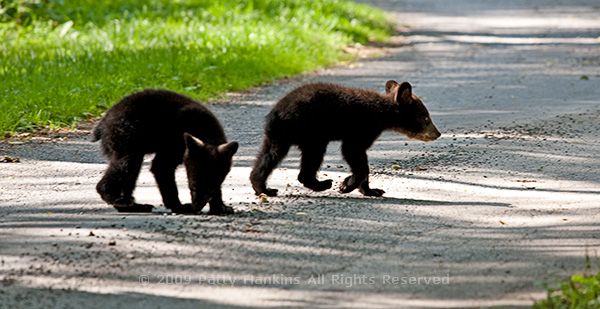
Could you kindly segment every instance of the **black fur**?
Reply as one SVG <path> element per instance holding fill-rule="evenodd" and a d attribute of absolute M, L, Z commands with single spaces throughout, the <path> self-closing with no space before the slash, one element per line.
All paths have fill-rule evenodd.
<path fill-rule="evenodd" d="M 419 98 L 413 95 L 411 85 L 406 82 L 400 84 L 390 80 L 386 84 L 386 94 L 381 94 L 367 90 L 344 87 L 339 85 L 322 83 L 308 84 L 295 89 L 280 100 L 266 117 L 265 135 L 262 147 L 257 157 L 250 179 L 257 195 L 263 193 L 269 196 L 275 196 L 278 190 L 267 187 L 266 181 L 273 170 L 287 154 L 291 145 L 297 145 L 302 152 L 300 172 L 297 179 L 306 187 L 316 191 L 321 191 L 331 188 L 332 180 L 317 181 L 316 174 L 321 165 L 328 143 L 333 140 L 342 140 L 342 153 L 353 173 L 343 181 L 339 192 L 348 193 L 358 188 L 362 194 L 369 196 L 382 196 L 383 190 L 370 188 L 368 180 L 369 169 L 366 151 L 384 130 L 395 130 L 410 137 L 426 141 L 437 139 L 441 134 L 433 124 L 427 110 Z"/>
<path fill-rule="evenodd" d="M 175 212 L 188 213 L 199 213 L 206 203 L 210 203 L 210 213 L 215 214 L 233 213 L 232 208 L 225 206 L 222 200 L 220 187 L 231 167 L 233 154 L 237 151 L 238 146 L 236 142 L 228 143 L 219 121 L 207 108 L 189 98 L 173 92 L 164 90 L 145 90 L 125 97 L 109 110 L 93 131 L 93 140 L 101 140 L 101 145 L 104 153 L 110 161 L 104 176 L 97 185 L 97 191 L 104 200 L 120 211 L 133 212 L 150 212 L 153 206 L 135 203 L 132 195 L 141 166 L 145 154 L 155 153 L 151 168 L 159 188 L 165 206 Z M 183 162 L 185 163 L 192 200 L 191 204 L 182 205 L 178 197 L 178 192 L 175 180 L 175 169 Z"/>

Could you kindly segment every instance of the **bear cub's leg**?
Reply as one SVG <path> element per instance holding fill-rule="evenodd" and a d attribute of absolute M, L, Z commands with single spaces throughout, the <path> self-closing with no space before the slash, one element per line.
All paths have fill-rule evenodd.
<path fill-rule="evenodd" d="M 332 180 L 329 179 L 322 181 L 317 180 L 316 175 L 322 163 L 327 147 L 327 142 L 317 142 L 313 141 L 310 143 L 303 144 L 299 146 L 302 152 L 300 172 L 297 179 L 306 187 L 315 191 L 322 191 L 332 188 Z"/>
<path fill-rule="evenodd" d="M 210 209 L 209 210 L 209 214 L 214 215 L 220 215 L 233 214 L 234 212 L 233 208 L 225 205 L 224 206 L 224 202 L 222 200 L 222 196 L 221 189 L 218 189 L 213 195 L 210 201 L 209 202 Z"/>
<path fill-rule="evenodd" d="M 374 196 L 378 197 L 383 195 L 386 192 L 380 189 L 369 188 L 368 177 L 369 173 L 368 158 L 366 153 L 367 147 L 360 147 L 359 145 L 355 145 L 345 141 L 342 144 L 342 153 L 344 158 L 351 168 L 352 174 L 344 180 L 340 187 L 340 193 L 348 193 L 358 188 L 361 193 L 366 196 Z"/>
<path fill-rule="evenodd" d="M 108 167 L 103 177 L 96 186 L 97 191 L 105 202 L 111 205 L 120 212 L 152 212 L 153 205 L 141 204 L 136 204 L 132 195 L 141 167 L 143 160 L 143 154 L 136 154 L 134 155 L 124 155 L 126 156 L 113 155 Z"/>
<path fill-rule="evenodd" d="M 287 154 L 291 146 L 289 143 L 274 142 L 266 135 L 263 144 L 255 162 L 253 169 L 250 176 L 251 183 L 256 195 L 264 193 L 268 196 L 276 196 L 278 191 L 277 189 L 267 188 L 266 181 L 269 176 L 281 161 Z"/>
<path fill-rule="evenodd" d="M 182 154 L 177 153 L 177 154 L 157 152 L 152 162 L 151 171 L 154 176 L 163 200 L 163 203 L 165 207 L 172 210 L 173 212 L 180 213 L 191 211 L 191 204 L 182 205 L 179 199 L 177 186 L 175 180 L 175 172 L 177 167 L 182 161 Z"/>

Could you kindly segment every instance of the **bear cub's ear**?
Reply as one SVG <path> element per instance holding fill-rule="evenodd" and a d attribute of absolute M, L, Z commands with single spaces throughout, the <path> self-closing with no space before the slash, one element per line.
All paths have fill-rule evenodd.
<path fill-rule="evenodd" d="M 402 82 L 399 86 L 397 94 L 397 96 L 399 95 L 401 99 L 405 102 L 411 102 L 412 98 L 412 87 L 410 83 L 406 82 Z"/>
<path fill-rule="evenodd" d="M 385 85 L 385 90 L 386 94 L 390 94 L 392 92 L 393 88 L 399 86 L 399 84 L 394 80 L 388 80 Z"/>
<path fill-rule="evenodd" d="M 232 142 L 220 145 L 219 145 L 217 149 L 219 153 L 225 155 L 229 157 L 231 157 L 237 152 L 239 145 L 237 142 Z"/>
<path fill-rule="evenodd" d="M 410 103 L 412 100 L 412 88 L 411 84 L 407 82 L 403 82 L 399 85 L 396 81 L 390 80 L 386 84 L 386 94 L 391 94 L 395 102 L 400 103 Z"/>
<path fill-rule="evenodd" d="M 207 148 L 206 147 L 203 141 L 195 137 L 188 133 L 184 133 L 184 138 L 186 146 L 187 149 L 192 152 L 205 150 Z"/>

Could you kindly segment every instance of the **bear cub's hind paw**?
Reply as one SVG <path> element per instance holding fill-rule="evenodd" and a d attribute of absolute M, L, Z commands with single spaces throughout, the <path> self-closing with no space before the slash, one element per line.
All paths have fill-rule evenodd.
<path fill-rule="evenodd" d="M 278 189 L 267 188 L 261 191 L 264 191 L 262 192 L 256 193 L 257 196 L 264 193 L 266 195 L 270 197 L 273 197 L 277 196 L 278 192 Z"/>
<path fill-rule="evenodd" d="M 359 189 L 362 194 L 366 196 L 379 197 L 381 197 L 385 192 L 384 190 L 373 188 L 369 188 L 367 189 Z"/>
<path fill-rule="evenodd" d="M 339 187 L 339 192 L 344 194 L 347 193 L 351 192 L 357 188 L 358 188 L 358 185 L 354 180 L 352 175 L 346 177 Z"/>

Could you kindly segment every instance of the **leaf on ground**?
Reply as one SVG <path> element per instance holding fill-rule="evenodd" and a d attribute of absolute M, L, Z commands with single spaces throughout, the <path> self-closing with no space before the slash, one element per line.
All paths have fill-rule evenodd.
<path fill-rule="evenodd" d="M 258 194 L 258 198 L 260 202 L 261 203 L 269 203 L 268 196 L 266 194 L 262 193 L 259 196 Z"/>

